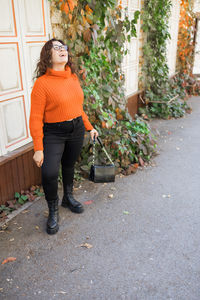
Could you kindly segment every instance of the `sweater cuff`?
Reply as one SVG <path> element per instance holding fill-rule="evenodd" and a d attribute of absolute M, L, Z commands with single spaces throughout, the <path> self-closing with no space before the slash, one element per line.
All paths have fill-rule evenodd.
<path fill-rule="evenodd" d="M 44 147 L 43 149 L 43 141 L 42 140 L 38 138 L 39 139 L 33 139 L 34 149 L 35 153 L 37 151 L 43 151 Z"/>
<path fill-rule="evenodd" d="M 91 126 L 89 130 L 88 127 L 86 130 L 89 132 L 95 128 Z"/>

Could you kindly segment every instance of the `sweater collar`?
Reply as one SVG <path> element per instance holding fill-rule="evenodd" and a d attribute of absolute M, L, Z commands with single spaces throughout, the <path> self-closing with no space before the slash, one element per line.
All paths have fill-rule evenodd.
<path fill-rule="evenodd" d="M 47 68 L 46 75 L 51 76 L 59 77 L 64 78 L 69 78 L 71 75 L 71 68 L 68 66 L 67 65 L 64 71 L 57 71 L 53 69 L 49 68 Z"/>

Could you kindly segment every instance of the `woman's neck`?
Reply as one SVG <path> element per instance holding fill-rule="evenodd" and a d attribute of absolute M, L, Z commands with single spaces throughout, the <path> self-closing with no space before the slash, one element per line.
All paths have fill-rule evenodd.
<path fill-rule="evenodd" d="M 54 64 L 52 67 L 53 70 L 58 71 L 65 71 L 65 63 L 64 65 L 62 64 Z"/>

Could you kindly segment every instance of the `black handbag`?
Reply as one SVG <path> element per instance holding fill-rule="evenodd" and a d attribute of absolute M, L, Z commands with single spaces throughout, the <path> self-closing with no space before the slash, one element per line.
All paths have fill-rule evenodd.
<path fill-rule="evenodd" d="M 101 146 L 102 149 L 111 163 L 112 164 L 106 165 L 96 165 L 95 162 L 95 140 L 94 138 L 93 145 L 93 161 L 90 171 L 89 179 L 94 182 L 97 183 L 114 182 L 115 180 L 115 166 L 111 159 L 102 143 L 102 142 L 98 136 L 97 139 L 97 140 Z"/>

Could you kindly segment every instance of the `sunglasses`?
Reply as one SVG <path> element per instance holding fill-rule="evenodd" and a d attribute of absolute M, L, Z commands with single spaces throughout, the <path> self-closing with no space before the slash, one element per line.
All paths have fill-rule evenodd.
<path fill-rule="evenodd" d="M 64 50 L 68 51 L 66 50 L 68 50 L 68 46 L 66 45 L 53 45 L 53 49 L 57 51 Z"/>

